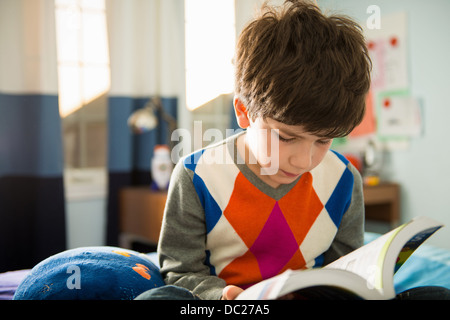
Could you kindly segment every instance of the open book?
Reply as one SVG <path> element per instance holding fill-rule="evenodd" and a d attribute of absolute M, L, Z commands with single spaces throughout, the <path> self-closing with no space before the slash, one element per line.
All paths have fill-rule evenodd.
<path fill-rule="evenodd" d="M 277 299 L 293 293 L 305 298 L 317 296 L 331 290 L 336 298 L 341 295 L 349 297 L 371 300 L 392 299 L 396 294 L 394 289 L 393 278 L 395 273 L 409 257 L 423 242 L 443 225 L 438 222 L 426 217 L 420 217 L 409 222 L 376 239 L 364 246 L 342 257 L 330 264 L 322 268 L 293 271 L 289 270 L 279 275 L 256 284 L 240 294 L 237 299 L 242 300 Z"/>

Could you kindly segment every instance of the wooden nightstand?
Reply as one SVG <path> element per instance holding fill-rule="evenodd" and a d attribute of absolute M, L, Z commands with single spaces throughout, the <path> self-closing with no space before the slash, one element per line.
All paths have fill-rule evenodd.
<path fill-rule="evenodd" d="M 400 185 L 393 183 L 380 183 L 379 185 L 371 186 L 364 185 L 363 189 L 365 208 L 365 214 L 366 220 L 388 223 L 392 227 L 396 227 L 400 222 Z"/>
<path fill-rule="evenodd" d="M 128 187 L 121 190 L 119 196 L 120 246 L 127 248 L 132 248 L 131 242 L 138 242 L 150 245 L 155 245 L 158 243 L 161 225 L 163 217 L 165 205 L 167 197 L 167 192 L 161 191 L 154 191 L 147 187 Z"/>

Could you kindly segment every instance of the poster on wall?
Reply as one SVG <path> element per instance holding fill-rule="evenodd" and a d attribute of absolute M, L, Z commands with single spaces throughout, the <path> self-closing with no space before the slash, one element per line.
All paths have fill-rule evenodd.
<path fill-rule="evenodd" d="M 386 14 L 382 16 L 380 29 L 366 29 L 365 32 L 369 53 L 373 63 L 372 86 L 375 91 L 384 91 L 407 90 L 409 86 L 408 61 L 407 32 L 407 18 L 406 13 L 398 13 L 394 14 Z"/>
<path fill-rule="evenodd" d="M 372 61 L 372 76 L 371 93 L 367 96 L 371 101 L 367 103 L 369 114 L 365 117 L 374 117 L 376 124 L 374 132 L 378 139 L 384 142 L 387 149 L 393 149 L 404 148 L 408 143 L 410 138 L 418 135 L 422 132 L 421 105 L 418 99 L 411 97 L 408 65 L 409 61 L 407 19 L 406 12 L 389 14 L 382 14 L 380 28 L 365 29 L 365 34 L 370 57 Z"/>
<path fill-rule="evenodd" d="M 356 138 L 361 136 L 365 136 L 372 135 L 376 132 L 376 119 L 374 105 L 373 93 L 373 89 L 371 89 L 368 94 L 366 98 L 366 108 L 365 115 L 360 125 L 355 128 L 350 134 L 350 138 Z"/>
<path fill-rule="evenodd" d="M 398 91 L 396 92 L 384 92 L 379 95 L 380 106 L 378 109 L 378 133 L 381 139 L 387 138 L 393 139 L 396 137 L 413 137 L 418 136 L 421 132 L 421 111 L 420 104 L 418 100 L 410 96 L 407 92 Z"/>

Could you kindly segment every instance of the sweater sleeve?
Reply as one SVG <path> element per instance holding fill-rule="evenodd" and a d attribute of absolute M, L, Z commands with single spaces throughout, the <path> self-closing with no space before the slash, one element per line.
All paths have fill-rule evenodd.
<path fill-rule="evenodd" d="M 222 298 L 222 291 L 226 284 L 224 280 L 216 276 L 210 274 L 209 266 L 205 265 L 206 255 L 205 249 L 206 235 L 205 214 L 193 184 L 189 170 L 184 167 L 181 160 L 175 167 L 172 175 L 158 246 L 158 251 L 161 268 L 161 273 L 166 283 L 183 287 L 191 291 L 202 299 L 214 300 Z"/>
<path fill-rule="evenodd" d="M 342 220 L 335 238 L 330 247 L 324 254 L 324 266 L 360 247 L 363 245 L 364 237 L 364 216 L 365 218 L 364 205 L 362 183 L 362 179 L 360 174 L 351 163 L 347 166 L 354 176 L 354 181 L 351 202 L 348 209 L 343 216 Z"/>

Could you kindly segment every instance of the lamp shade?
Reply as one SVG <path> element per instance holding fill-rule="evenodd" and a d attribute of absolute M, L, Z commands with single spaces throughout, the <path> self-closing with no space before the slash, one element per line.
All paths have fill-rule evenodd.
<path fill-rule="evenodd" d="M 134 112 L 131 115 L 128 119 L 128 125 L 132 131 L 134 133 L 138 134 L 150 131 L 157 127 L 158 124 L 158 120 L 154 113 L 152 108 L 145 107 Z"/>

